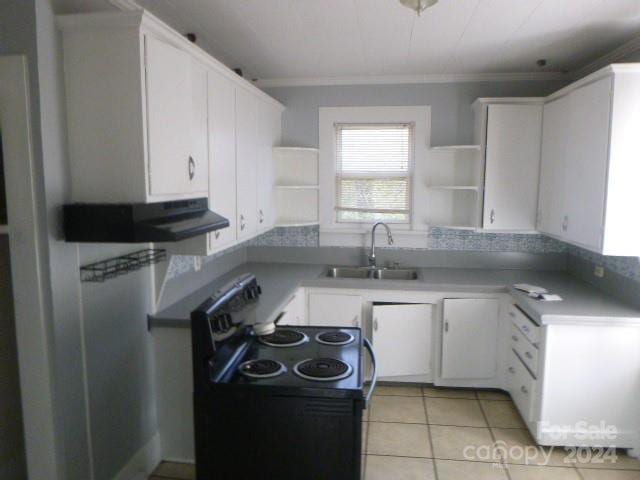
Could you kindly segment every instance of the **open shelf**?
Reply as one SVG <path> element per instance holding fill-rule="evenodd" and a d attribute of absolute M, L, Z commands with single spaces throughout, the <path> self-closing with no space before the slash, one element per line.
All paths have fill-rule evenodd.
<path fill-rule="evenodd" d="M 275 187 L 276 189 L 289 190 L 318 190 L 320 186 L 316 185 L 276 185 Z"/>
<path fill-rule="evenodd" d="M 477 190 L 443 189 L 429 189 L 427 192 L 426 204 L 431 207 L 422 215 L 421 221 L 430 226 L 440 226 L 441 228 L 474 229 L 478 227 L 478 220 L 477 216 L 478 208 L 478 201 Z"/>
<path fill-rule="evenodd" d="M 320 223 L 317 221 L 308 221 L 296 219 L 286 219 L 278 219 L 275 226 L 278 227 L 300 227 L 315 226 Z"/>
<path fill-rule="evenodd" d="M 427 227 L 433 228 L 448 229 L 455 230 L 476 231 L 478 227 L 466 225 L 447 225 L 431 224 Z"/>
<path fill-rule="evenodd" d="M 480 145 L 449 145 L 447 146 L 434 146 L 430 147 L 430 151 L 480 151 L 481 147 Z"/>
<path fill-rule="evenodd" d="M 428 186 L 428 188 L 438 190 L 460 190 L 479 191 L 479 187 L 477 186 L 459 185 L 430 185 L 432 186 Z"/>
<path fill-rule="evenodd" d="M 296 227 L 317 225 L 319 218 L 319 189 L 318 166 L 318 149 L 309 147 L 275 147 L 273 151 L 276 170 L 275 193 L 278 215 L 275 226 L 286 227 Z"/>
<path fill-rule="evenodd" d="M 290 147 L 280 146 L 278 147 L 274 147 L 274 152 L 309 152 L 318 153 L 319 149 L 318 148 L 310 147 Z"/>

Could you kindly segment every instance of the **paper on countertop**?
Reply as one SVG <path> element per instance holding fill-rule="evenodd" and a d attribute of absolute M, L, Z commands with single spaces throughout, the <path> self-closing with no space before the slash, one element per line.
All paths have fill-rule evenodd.
<path fill-rule="evenodd" d="M 544 288 L 539 286 L 538 286 L 527 284 L 514 284 L 513 287 L 518 290 L 522 291 L 528 294 L 545 294 L 549 292 Z"/>

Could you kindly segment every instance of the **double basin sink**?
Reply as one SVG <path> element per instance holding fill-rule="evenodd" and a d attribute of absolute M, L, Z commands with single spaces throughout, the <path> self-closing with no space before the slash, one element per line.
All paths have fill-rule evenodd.
<path fill-rule="evenodd" d="M 418 280 L 418 272 L 414 269 L 390 268 L 366 267 L 330 267 L 327 273 L 327 277 L 332 278 L 363 279 L 386 280 Z"/>

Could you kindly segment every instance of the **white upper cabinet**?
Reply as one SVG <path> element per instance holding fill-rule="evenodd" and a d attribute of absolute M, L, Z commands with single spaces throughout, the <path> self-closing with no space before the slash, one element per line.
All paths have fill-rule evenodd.
<path fill-rule="evenodd" d="M 602 254 L 635 256 L 640 254 L 640 217 L 633 214 L 633 208 L 640 203 L 640 190 L 637 185 L 640 174 L 640 164 L 637 160 L 640 145 L 640 65 L 613 65 L 597 72 L 552 95 L 544 108 L 541 184 L 540 192 L 538 230 L 573 244 Z"/>
<path fill-rule="evenodd" d="M 237 192 L 236 196 L 237 202 L 237 235 L 239 239 L 250 238 L 257 230 L 258 215 L 257 200 L 257 164 L 258 142 L 257 138 L 258 124 L 258 103 L 254 98 L 252 94 L 242 89 L 237 89 L 236 94 L 236 152 Z"/>
<path fill-rule="evenodd" d="M 214 72 L 208 74 L 209 140 L 209 208 L 228 219 L 230 223 L 229 227 L 209 233 L 207 254 L 213 253 L 236 242 L 236 150 L 235 127 L 235 86 L 231 81 Z"/>
<path fill-rule="evenodd" d="M 236 139 L 239 147 L 242 194 L 248 204 L 240 205 L 246 226 L 241 236 L 245 238 L 257 232 L 256 180 L 256 146 L 260 141 L 273 146 L 266 138 L 259 140 L 262 119 L 257 119 L 258 104 L 264 104 L 272 112 L 282 112 L 282 106 L 147 12 L 136 12 L 77 14 L 58 17 L 58 24 L 63 33 L 64 62 L 72 200 L 76 202 L 145 203 L 203 197 L 216 190 L 236 197 L 228 188 L 236 183 Z M 223 145 L 217 143 L 217 132 L 211 133 L 207 96 L 216 94 L 207 83 L 207 75 L 212 73 L 229 83 L 233 97 L 213 101 L 234 101 L 231 123 L 235 121 L 235 91 L 240 91 L 237 140 L 234 122 L 231 133 L 220 118 L 214 118 L 215 130 L 220 127 Z M 216 188 L 210 189 L 210 159 L 217 161 L 220 155 L 228 159 L 214 167 L 224 176 L 215 175 Z M 223 193 L 215 193 L 214 203 L 220 203 Z M 272 132 L 273 121 L 263 129 Z M 210 155 L 209 148 L 218 149 L 215 156 Z M 228 199 L 222 210 L 230 211 Z M 229 115 L 228 104 L 220 108 Z M 235 224 L 235 204 L 232 218 L 230 223 Z M 221 243 L 236 241 L 225 238 Z M 233 146 L 227 143 L 233 135 Z M 268 208 L 266 214 L 273 215 Z"/>
<path fill-rule="evenodd" d="M 261 101 L 258 106 L 258 123 L 257 168 L 257 199 L 258 231 L 262 232 L 271 229 L 275 224 L 276 217 L 275 166 L 273 147 L 280 143 L 281 129 L 281 111 Z"/>
<path fill-rule="evenodd" d="M 483 213 L 483 230 L 508 230 L 531 231 L 535 229 L 537 208 L 540 153 L 540 143 L 542 123 L 542 106 L 541 102 L 533 104 L 487 104 L 487 123 L 485 157 L 485 175 Z"/>
<path fill-rule="evenodd" d="M 191 149 L 188 161 L 187 176 L 188 180 L 186 190 L 197 192 L 208 192 L 209 149 L 208 116 L 208 87 L 207 70 L 203 65 L 197 62 L 193 61 L 191 70 L 192 98 L 192 105 L 191 112 L 192 116 L 191 129 Z"/>
<path fill-rule="evenodd" d="M 540 167 L 540 144 L 542 124 L 542 98 L 482 98 L 474 102 L 475 116 L 475 138 L 480 144 L 480 173 L 482 188 L 479 189 L 480 201 L 480 228 L 484 230 L 507 231 L 535 231 L 538 197 L 538 183 Z"/>
<path fill-rule="evenodd" d="M 538 214 L 538 230 L 554 236 L 561 236 L 563 223 L 565 192 L 564 188 L 565 168 L 564 158 L 565 160 L 568 139 L 569 97 L 565 96 L 552 101 L 544 105 L 543 116 L 543 125 Z"/>
<path fill-rule="evenodd" d="M 191 191 L 190 176 L 193 166 L 192 124 L 196 128 L 192 112 L 192 87 L 198 88 L 197 82 L 192 83 L 191 60 L 188 54 L 162 40 L 158 39 L 151 35 L 146 35 L 144 39 L 145 49 L 146 93 L 149 193 L 153 196 L 157 196 L 186 193 Z M 194 70 L 194 78 L 198 76 Z"/>
<path fill-rule="evenodd" d="M 564 181 L 566 196 L 564 200 L 564 230 L 566 239 L 576 244 L 599 251 L 602 247 L 603 235 L 603 223 L 605 203 L 605 187 L 608 161 L 610 114 L 612 87 L 612 77 L 607 77 L 572 91 L 569 97 L 569 113 L 567 145 L 565 156 L 566 161 Z"/>

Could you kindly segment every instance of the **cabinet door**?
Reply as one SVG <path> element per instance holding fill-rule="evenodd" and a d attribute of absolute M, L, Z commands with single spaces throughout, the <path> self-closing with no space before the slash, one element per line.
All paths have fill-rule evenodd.
<path fill-rule="evenodd" d="M 236 88 L 236 154 L 237 164 L 236 168 L 237 176 L 237 233 L 239 240 L 250 237 L 257 231 L 257 163 L 256 156 L 257 152 L 256 135 L 258 108 L 258 99 L 241 88 Z"/>
<path fill-rule="evenodd" d="M 600 251 L 602 247 L 606 182 L 609 146 L 611 99 L 612 79 L 608 77 L 572 91 L 569 97 L 570 105 L 569 131 L 567 149 L 567 167 L 565 181 L 565 191 L 566 237 L 570 242 Z"/>
<path fill-rule="evenodd" d="M 190 157 L 190 164 L 188 167 L 188 191 L 193 192 L 203 192 L 205 197 L 208 188 L 208 177 L 209 159 L 208 150 L 209 146 L 208 139 L 208 113 L 207 92 L 208 88 L 207 79 L 207 71 L 205 67 L 193 61 L 191 71 L 192 93 L 192 121 L 191 125 L 192 147 Z"/>
<path fill-rule="evenodd" d="M 490 230 L 534 230 L 537 209 L 541 130 L 542 126 L 542 105 L 488 105 L 485 181 L 483 228 Z"/>
<path fill-rule="evenodd" d="M 362 305 L 361 297 L 355 295 L 314 293 L 310 293 L 308 302 L 309 306 L 309 326 L 355 327 L 360 327 L 361 323 Z"/>
<path fill-rule="evenodd" d="M 191 60 L 188 54 L 147 34 L 145 41 L 147 120 L 148 162 L 150 195 L 182 194 L 190 191 L 189 181 L 190 159 L 192 152 L 192 138 L 191 134 L 192 108 Z"/>
<path fill-rule="evenodd" d="M 565 176 L 569 112 L 569 97 L 565 96 L 544 105 L 543 113 L 543 125 L 541 159 L 540 186 L 538 210 L 538 220 L 537 227 L 539 231 L 559 237 L 563 235 L 563 221 L 565 214 L 564 198 L 565 194 L 564 180 Z"/>
<path fill-rule="evenodd" d="M 443 311 L 443 332 L 441 377 L 451 379 L 482 379 L 495 377 L 497 370 L 497 342 L 499 302 L 495 299 L 445 299 Z"/>
<path fill-rule="evenodd" d="M 278 323 L 278 325 L 289 325 L 302 326 L 306 324 L 304 312 L 305 308 L 304 297 L 304 290 L 298 290 L 292 299 L 291 299 L 283 310 L 283 314 Z"/>
<path fill-rule="evenodd" d="M 275 175 L 275 168 L 273 156 L 273 148 L 275 144 L 273 118 L 273 108 L 265 102 L 260 101 L 258 105 L 258 118 L 257 127 L 258 139 L 256 160 L 257 158 L 257 204 L 258 230 L 268 230 L 275 224 L 275 193 L 274 189 Z"/>
<path fill-rule="evenodd" d="M 229 227 L 209 234 L 209 248 L 210 254 L 236 241 L 236 165 L 235 112 L 235 86 L 228 80 L 213 71 L 208 73 L 209 140 L 210 149 L 209 154 L 210 167 L 209 176 L 209 205 L 210 209 L 228 219 L 230 223 Z"/>
<path fill-rule="evenodd" d="M 432 327 L 432 305 L 424 304 L 399 304 L 395 305 L 373 305 L 373 333 L 372 338 L 376 353 L 378 368 L 378 375 L 382 377 L 417 375 L 426 375 L 430 373 L 431 359 Z"/>

